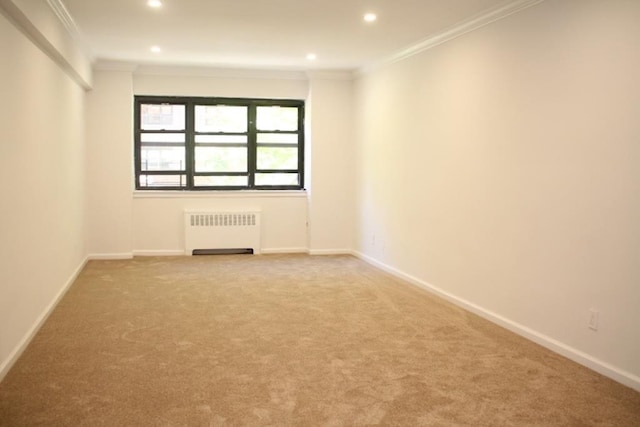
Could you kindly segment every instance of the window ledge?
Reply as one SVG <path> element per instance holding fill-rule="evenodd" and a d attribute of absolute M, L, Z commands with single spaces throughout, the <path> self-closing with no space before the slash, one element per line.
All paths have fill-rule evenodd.
<path fill-rule="evenodd" d="M 180 191 L 146 190 L 136 190 L 132 192 L 134 199 L 138 198 L 142 199 L 149 198 L 265 198 L 269 197 L 294 198 L 303 198 L 307 196 L 307 190 L 253 190 L 209 191 Z"/>

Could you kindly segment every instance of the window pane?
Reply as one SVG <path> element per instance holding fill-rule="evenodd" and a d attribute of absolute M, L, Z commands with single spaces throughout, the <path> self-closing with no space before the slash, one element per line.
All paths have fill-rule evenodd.
<path fill-rule="evenodd" d="M 141 188 L 142 187 L 186 187 L 186 175 L 145 175 L 141 174 L 139 178 Z"/>
<path fill-rule="evenodd" d="M 195 166 L 196 172 L 247 172 L 247 149 L 240 147 L 195 147 Z"/>
<path fill-rule="evenodd" d="M 141 149 L 141 171 L 160 171 L 183 170 L 185 169 L 185 148 L 181 147 L 166 147 L 144 146 Z"/>
<path fill-rule="evenodd" d="M 247 135 L 195 135 L 195 143 L 210 143 L 225 144 L 227 143 L 232 144 L 243 143 L 247 143 Z"/>
<path fill-rule="evenodd" d="M 258 133 L 257 136 L 257 143 L 277 143 L 298 144 L 298 134 L 288 134 L 266 133 Z"/>
<path fill-rule="evenodd" d="M 298 169 L 298 148 L 280 147 L 258 147 L 257 152 L 257 169 Z"/>
<path fill-rule="evenodd" d="M 295 186 L 299 185 L 299 175 L 296 173 L 281 173 L 265 174 L 257 173 L 255 176 L 255 184 L 260 186 L 261 185 L 287 185 Z"/>
<path fill-rule="evenodd" d="M 266 106 L 257 107 L 257 128 L 260 130 L 267 130 L 294 131 L 298 130 L 298 108 L 294 107 Z"/>
<path fill-rule="evenodd" d="M 141 133 L 141 143 L 185 143 L 185 134 L 181 133 Z"/>
<path fill-rule="evenodd" d="M 185 105 L 165 104 L 141 104 L 141 130 L 185 130 Z"/>
<path fill-rule="evenodd" d="M 194 176 L 194 185 L 202 187 L 207 186 L 248 186 L 248 176 Z"/>
<path fill-rule="evenodd" d="M 248 107 L 244 106 L 212 105 L 197 105 L 195 108 L 195 128 L 196 132 L 247 132 L 247 127 Z"/>
<path fill-rule="evenodd" d="M 301 188 L 305 165 L 299 163 L 304 154 L 303 136 L 304 101 L 270 99 L 217 98 L 157 96 L 136 96 L 134 98 L 134 109 L 137 113 L 133 123 L 138 127 L 133 130 L 136 183 L 136 189 L 199 190 L 212 189 L 229 190 L 238 189 Z"/>

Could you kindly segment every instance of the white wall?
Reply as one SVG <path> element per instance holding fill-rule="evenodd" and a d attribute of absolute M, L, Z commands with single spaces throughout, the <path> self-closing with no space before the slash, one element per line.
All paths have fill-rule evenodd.
<path fill-rule="evenodd" d="M 273 194 L 269 197 L 254 192 L 250 194 L 227 194 L 217 195 L 213 193 L 203 196 L 185 197 L 166 194 L 156 197 L 141 194 L 134 199 L 134 251 L 144 254 L 165 253 L 179 253 L 184 250 L 183 223 L 183 210 L 188 209 L 217 210 L 225 211 L 250 209 L 262 211 L 262 251 L 267 252 L 278 252 L 305 251 L 307 238 L 307 208 L 304 194 L 296 192 Z M 222 97 L 242 97 L 296 99 L 305 99 L 308 91 L 308 85 L 304 76 L 297 73 L 260 72 L 198 69 L 158 68 L 139 68 L 134 75 L 133 86 L 135 95 L 217 96 Z"/>
<path fill-rule="evenodd" d="M 353 246 L 354 179 L 353 164 L 355 154 L 352 129 L 353 103 L 353 83 L 351 73 L 345 74 L 322 72 L 310 73 L 310 96 L 307 106 L 309 117 L 309 137 L 307 171 L 310 177 L 308 186 L 309 198 L 309 249 L 312 254 L 350 252 Z"/>
<path fill-rule="evenodd" d="M 462 303 L 636 388 L 640 387 L 640 173 L 640 49 L 640 1 L 563 0 L 548 1 L 405 60 L 362 75 L 356 83 L 357 193 L 357 250 L 368 259 L 437 288 Z M 599 331 L 588 330 L 589 309 L 600 310 Z"/>
<path fill-rule="evenodd" d="M 240 194 L 218 195 L 151 196 L 141 195 L 134 199 L 134 243 L 135 253 L 142 255 L 182 254 L 184 250 L 184 218 L 183 214 L 185 210 L 222 211 L 261 211 L 261 244 L 263 253 L 280 253 L 303 252 L 307 251 L 306 242 L 307 201 L 304 193 L 291 194 L 277 193 L 262 195 L 252 193 L 245 195 Z"/>
<path fill-rule="evenodd" d="M 353 146 L 350 133 L 352 82 L 344 79 L 344 75 L 325 76 L 317 82 L 308 80 L 306 73 L 288 72 L 147 66 L 127 68 L 126 64 L 98 63 L 93 90 L 88 101 L 88 181 L 90 185 L 88 208 L 90 222 L 89 235 L 90 254 L 100 257 L 119 257 L 132 255 L 179 254 L 184 250 L 182 213 L 186 209 L 227 210 L 253 209 L 262 211 L 262 251 L 267 252 L 289 252 L 314 251 L 319 253 L 345 251 L 352 247 L 351 233 L 352 183 L 350 162 Z M 307 119 L 331 130 L 325 132 L 316 126 L 308 136 L 308 161 L 320 166 L 308 171 L 306 182 L 312 190 L 308 192 L 202 192 L 188 194 L 172 192 L 134 192 L 132 107 L 134 95 L 202 96 L 307 99 L 311 89 L 318 103 L 308 106 Z M 315 236 L 310 246 L 308 229 Z M 314 214 L 312 220 L 308 220 L 310 210 Z M 336 215 L 336 207 L 340 207 L 340 215 Z"/>
<path fill-rule="evenodd" d="M 87 170 L 87 191 L 86 208 L 88 220 L 87 248 L 92 257 L 126 257 L 131 255 L 133 238 L 132 220 L 133 212 L 132 192 L 133 180 L 133 96 L 131 70 L 115 70 L 94 72 L 94 89 L 87 95 L 87 126 L 86 130 L 87 144 L 86 166 Z"/>
<path fill-rule="evenodd" d="M 308 84 L 305 73 L 281 71 L 221 69 L 189 67 L 139 66 L 134 73 L 134 91 L 136 95 L 200 96 L 248 98 L 305 99 L 308 93 Z"/>
<path fill-rule="evenodd" d="M 84 193 L 85 189 L 84 148 L 84 90 L 64 70 L 8 20 L 4 14 L 0 14 L 0 91 L 2 98 L 0 105 L 0 178 L 3 190 L 3 205 L 0 211 L 0 364 L 0 380 L 8 370 L 57 299 L 74 278 L 85 259 L 85 236 Z"/>
<path fill-rule="evenodd" d="M 47 55 L 78 84 L 86 89 L 91 89 L 92 77 L 91 63 L 86 52 L 86 48 L 80 40 L 77 28 L 71 19 L 64 20 L 68 17 L 59 0 L 40 1 L 28 0 L 0 0 L 0 10 L 4 10 L 15 26 L 28 35 L 31 41 Z"/>

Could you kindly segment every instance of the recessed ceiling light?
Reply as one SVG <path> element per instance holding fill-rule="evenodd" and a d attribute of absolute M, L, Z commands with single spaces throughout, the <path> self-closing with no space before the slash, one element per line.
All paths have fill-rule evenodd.
<path fill-rule="evenodd" d="M 377 20 L 377 15 L 374 13 L 366 13 L 363 18 L 365 22 L 373 22 Z"/>
<path fill-rule="evenodd" d="M 161 48 L 158 46 L 153 46 L 150 48 L 151 52 L 155 53 L 159 53 L 161 52 Z"/>
<path fill-rule="evenodd" d="M 159 0 L 148 0 L 147 3 L 148 6 L 154 8 L 159 8 L 162 6 L 162 2 Z"/>
<path fill-rule="evenodd" d="M 306 57 L 308 61 L 313 61 L 317 59 L 317 55 L 314 53 L 308 53 Z"/>

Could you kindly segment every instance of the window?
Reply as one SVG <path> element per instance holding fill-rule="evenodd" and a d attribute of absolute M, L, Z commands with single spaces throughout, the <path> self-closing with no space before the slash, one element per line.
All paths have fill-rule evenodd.
<path fill-rule="evenodd" d="M 299 100 L 282 100 L 135 96 L 135 168 L 136 190 L 222 190 L 261 189 L 302 189 L 304 180 L 304 102 Z"/>

